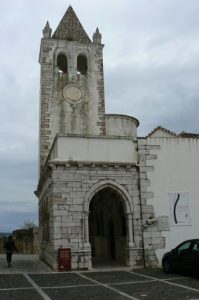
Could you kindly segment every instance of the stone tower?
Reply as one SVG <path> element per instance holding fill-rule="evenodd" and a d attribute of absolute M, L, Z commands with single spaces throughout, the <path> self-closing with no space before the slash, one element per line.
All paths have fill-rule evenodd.
<path fill-rule="evenodd" d="M 151 158 L 142 142 L 138 144 L 137 133 L 138 120 L 130 116 L 111 114 L 105 114 L 104 84 L 103 73 L 103 48 L 100 31 L 96 30 L 91 41 L 78 19 L 71 6 L 70 6 L 53 34 L 48 22 L 43 30 L 40 53 L 41 75 L 40 108 L 40 177 L 36 194 L 39 199 L 40 257 L 55 270 L 59 269 L 57 257 L 59 248 L 70 248 L 72 269 L 86 268 L 90 269 L 95 262 L 113 260 L 129 266 L 142 266 L 144 259 L 144 251 L 149 253 L 149 263 L 156 261 L 155 251 L 150 247 L 144 250 L 144 241 L 148 242 L 148 235 L 143 239 L 143 219 L 153 215 L 153 207 L 146 204 L 146 197 L 152 195 L 146 192 L 147 179 L 145 158 Z M 160 232 L 154 232 L 158 238 Z M 158 230 L 157 225 L 154 230 Z"/>
<path fill-rule="evenodd" d="M 97 29 L 93 36 L 93 42 L 91 41 L 77 17 L 72 7 L 70 6 L 63 17 L 53 35 L 51 35 L 51 29 L 48 22 L 43 30 L 43 37 L 41 42 L 40 57 L 41 70 L 40 117 L 40 169 L 42 170 L 56 134 L 102 135 L 106 133 L 105 121 L 104 100 L 103 60 L 103 46 L 101 43 L 101 35 Z"/>

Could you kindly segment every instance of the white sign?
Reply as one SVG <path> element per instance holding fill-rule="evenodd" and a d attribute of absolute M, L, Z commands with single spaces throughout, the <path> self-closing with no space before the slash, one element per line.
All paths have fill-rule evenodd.
<path fill-rule="evenodd" d="M 179 192 L 174 193 L 169 193 L 169 197 L 171 217 L 171 225 L 191 225 L 191 220 L 189 204 L 189 193 L 187 192 Z"/>

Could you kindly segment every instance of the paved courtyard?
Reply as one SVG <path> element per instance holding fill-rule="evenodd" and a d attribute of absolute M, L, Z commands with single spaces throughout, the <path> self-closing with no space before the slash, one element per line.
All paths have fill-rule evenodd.
<path fill-rule="evenodd" d="M 40 300 L 47 299 L 56 300 L 60 299 L 75 300 L 105 300 L 109 299 L 122 300 L 126 299 L 169 300 L 199 299 L 199 277 L 190 277 L 177 274 L 168 275 L 163 273 L 162 270 L 157 269 L 153 270 L 141 269 L 132 270 L 127 268 L 121 269 L 116 268 L 112 270 L 103 270 L 87 271 L 60 273 L 54 272 L 42 263 L 38 261 L 37 256 L 31 255 L 13 255 L 13 263 L 11 268 L 7 268 L 5 256 L 0 255 L 0 299 L 3 300 Z"/>

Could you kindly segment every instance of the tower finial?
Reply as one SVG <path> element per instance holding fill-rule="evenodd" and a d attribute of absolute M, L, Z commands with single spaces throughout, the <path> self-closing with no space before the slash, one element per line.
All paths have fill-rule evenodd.
<path fill-rule="evenodd" d="M 49 24 L 48 20 L 43 30 L 43 38 L 47 39 L 51 38 L 51 34 L 52 30 L 49 25 Z"/>
<path fill-rule="evenodd" d="M 95 33 L 93 35 L 93 43 L 96 44 L 101 44 L 101 40 L 102 36 L 99 31 L 98 27 L 97 26 Z"/>

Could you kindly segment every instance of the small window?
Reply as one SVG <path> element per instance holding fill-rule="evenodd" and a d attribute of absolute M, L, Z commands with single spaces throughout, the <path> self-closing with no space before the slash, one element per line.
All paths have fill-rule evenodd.
<path fill-rule="evenodd" d="M 193 242 L 193 246 L 192 250 L 197 251 L 199 251 L 199 242 L 195 242 L 194 244 Z"/>
<path fill-rule="evenodd" d="M 79 55 L 77 58 L 77 73 L 82 75 L 86 75 L 87 73 L 87 58 L 83 55 Z"/>
<path fill-rule="evenodd" d="M 68 67 L 67 62 L 67 57 L 63 54 L 59 54 L 57 58 L 57 66 L 59 70 L 60 73 L 65 73 L 66 75 Z"/>
<path fill-rule="evenodd" d="M 188 250 L 189 250 L 191 243 L 191 241 L 189 241 L 184 243 L 178 247 L 178 252 L 180 255 L 180 253 L 185 251 Z"/>

